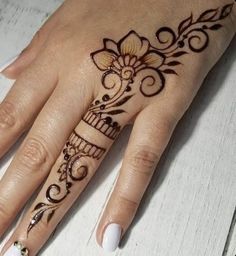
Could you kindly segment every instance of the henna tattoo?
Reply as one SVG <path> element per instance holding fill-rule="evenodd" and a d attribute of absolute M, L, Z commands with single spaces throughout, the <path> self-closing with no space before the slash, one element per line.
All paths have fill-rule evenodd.
<path fill-rule="evenodd" d="M 92 158 L 98 160 L 102 157 L 106 150 L 105 149 L 87 141 L 74 131 L 73 132 L 67 142 L 63 151 L 64 159 L 57 172 L 59 174 L 59 178 L 58 183 L 52 184 L 49 186 L 46 192 L 46 197 L 49 203 L 40 202 L 35 206 L 33 211 L 34 213 L 27 230 L 27 235 L 35 225 L 46 215 L 46 219 L 47 223 L 51 220 L 56 210 L 60 207 L 60 203 L 67 197 L 70 192 L 74 182 L 81 181 L 87 176 L 89 171 L 89 167 L 87 166 L 85 158 Z"/>
<path fill-rule="evenodd" d="M 107 137 L 114 140 L 121 130 L 121 126 L 114 117 L 127 112 L 122 108 L 128 101 L 136 95 L 138 90 L 145 97 L 152 97 L 158 94 L 164 89 L 167 75 L 177 75 L 176 67 L 182 63 L 178 59 L 191 52 L 198 53 L 206 49 L 209 43 L 209 32 L 219 30 L 222 26 L 219 22 L 227 17 L 232 12 L 233 4 L 229 4 L 220 8 L 207 10 L 200 15 L 197 19 L 194 19 L 192 14 L 186 19 L 179 24 L 177 33 L 169 27 L 162 27 L 156 32 L 157 46 L 152 45 L 147 38 L 141 37 L 134 31 L 130 31 L 127 35 L 117 42 L 110 39 L 104 39 L 104 47 L 100 50 L 96 51 L 91 54 L 91 58 L 98 69 L 103 72 L 101 82 L 106 92 L 101 98 L 94 101 L 83 118 L 84 122 L 101 132 Z M 46 192 L 47 203 L 39 202 L 34 208 L 33 213 L 34 213 L 27 230 L 28 235 L 34 226 L 46 216 L 46 221 L 49 222 L 63 201 L 71 191 L 74 182 L 81 181 L 88 175 L 89 167 L 84 160 L 86 158 L 100 159 L 106 150 L 86 140 L 74 131 L 70 137 L 63 151 L 64 156 L 64 160 L 57 172 L 59 176 L 58 182 L 50 185 Z"/>
<path fill-rule="evenodd" d="M 114 140 L 117 136 L 121 128 L 118 122 L 114 120 L 114 116 L 127 112 L 121 107 L 135 95 L 138 87 L 142 95 L 146 97 L 151 97 L 160 93 L 165 86 L 166 76 L 172 74 L 177 75 L 175 66 L 182 64 L 178 59 L 191 51 L 197 53 L 201 52 L 206 49 L 209 43 L 209 32 L 220 29 L 222 26 L 219 22 L 228 16 L 231 12 L 233 7 L 233 3 L 216 9 L 211 9 L 204 11 L 195 21 L 192 14 L 186 19 L 179 24 L 177 33 L 169 27 L 162 27 L 156 32 L 157 46 L 151 45 L 148 39 L 144 37 L 140 37 L 135 31 L 130 31 L 127 35 L 117 42 L 106 38 L 103 40 L 104 46 L 101 50 L 96 51 L 91 54 L 91 58 L 98 69 L 103 72 L 101 80 L 102 85 L 108 92 L 101 98 L 93 102 L 83 119 L 86 123 L 99 131 L 109 138 Z"/>

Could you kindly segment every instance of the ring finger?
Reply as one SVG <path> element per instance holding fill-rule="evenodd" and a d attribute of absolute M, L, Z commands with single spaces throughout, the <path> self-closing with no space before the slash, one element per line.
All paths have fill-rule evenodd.
<path fill-rule="evenodd" d="M 135 215 L 142 198 L 151 179 L 158 161 L 164 150 L 169 140 L 177 121 L 177 114 L 175 118 L 165 110 L 163 106 L 155 104 L 155 107 L 148 107 L 141 112 L 136 118 L 129 142 L 125 154 L 120 173 L 115 186 L 102 217 L 97 230 L 97 242 L 107 251 L 113 251 L 117 248 L 121 238 L 129 227 Z"/>

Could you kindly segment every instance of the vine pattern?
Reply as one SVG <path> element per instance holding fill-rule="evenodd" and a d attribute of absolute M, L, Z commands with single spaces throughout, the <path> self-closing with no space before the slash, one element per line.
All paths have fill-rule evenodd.
<path fill-rule="evenodd" d="M 179 60 L 179 58 L 191 52 L 199 53 L 206 49 L 209 44 L 209 32 L 219 30 L 222 26 L 219 22 L 228 16 L 231 12 L 233 7 L 233 3 L 219 8 L 206 10 L 195 20 L 192 14 L 180 23 L 176 33 L 171 27 L 162 27 L 156 32 L 157 46 L 152 46 L 147 38 L 139 36 L 135 31 L 131 31 L 117 43 L 113 40 L 106 38 L 103 41 L 104 47 L 100 50 L 96 51 L 91 54 L 91 58 L 98 69 L 103 72 L 101 80 L 101 84 L 108 91 L 100 99 L 96 99 L 91 105 L 88 111 L 83 118 L 86 123 L 99 131 L 109 138 L 114 140 L 117 136 L 121 128 L 118 122 L 114 120 L 114 116 L 127 112 L 121 107 L 135 95 L 135 91 L 138 87 L 141 94 L 146 97 L 151 97 L 157 95 L 164 89 L 166 80 L 166 75 L 177 75 L 176 67 L 182 64 Z"/>
<path fill-rule="evenodd" d="M 48 187 L 46 192 L 46 196 L 48 203 L 40 202 L 34 207 L 33 212 L 34 214 L 27 229 L 27 235 L 35 225 L 43 218 L 45 214 L 47 215 L 46 220 L 48 224 L 60 206 L 62 201 L 70 194 L 74 182 L 82 181 L 87 177 L 89 170 L 87 163 L 86 158 L 92 158 L 98 160 L 102 157 L 106 150 L 105 149 L 87 141 L 74 131 L 73 132 L 67 142 L 63 151 L 63 156 L 64 160 L 57 171 L 59 178 L 57 183 L 52 184 Z"/>

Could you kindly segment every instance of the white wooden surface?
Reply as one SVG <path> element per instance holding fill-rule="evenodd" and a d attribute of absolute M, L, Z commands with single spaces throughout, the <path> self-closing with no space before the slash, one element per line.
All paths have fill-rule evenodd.
<path fill-rule="evenodd" d="M 193 103 L 191 108 L 180 123 L 158 167 L 155 175 L 132 227 L 122 242 L 121 247 L 113 255 L 129 256 L 236 256 L 236 238 L 235 217 L 232 221 L 236 203 L 236 61 L 236 40 L 234 40 L 227 52 L 211 73 Z M 71 255 L 91 256 L 106 255 L 96 244 L 95 239 L 96 225 L 117 174 L 130 130 L 128 128 L 115 145 L 91 184 L 58 228 L 53 237 L 41 251 L 40 255 L 54 256 Z M 0 0 L 0 64 L 17 53 L 24 47 L 41 24 L 63 0 Z M 2 99 L 13 82 L 0 77 L 0 98 Z M 0 174 L 4 173 L 14 151 L 2 160 Z"/>

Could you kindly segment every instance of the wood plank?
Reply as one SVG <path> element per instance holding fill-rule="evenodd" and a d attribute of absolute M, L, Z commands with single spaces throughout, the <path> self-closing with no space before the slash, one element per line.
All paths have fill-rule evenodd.
<path fill-rule="evenodd" d="M 51 0 L 49 1 L 45 0 L 39 1 L 23 0 L 19 1 L 13 0 L 1 0 L 0 5 L 0 33 L 1 37 L 0 44 L 0 64 L 7 60 L 7 59 L 23 50 L 24 48 L 29 42 L 34 34 L 38 29 L 41 25 L 48 17 L 63 1 L 61 0 Z"/>

